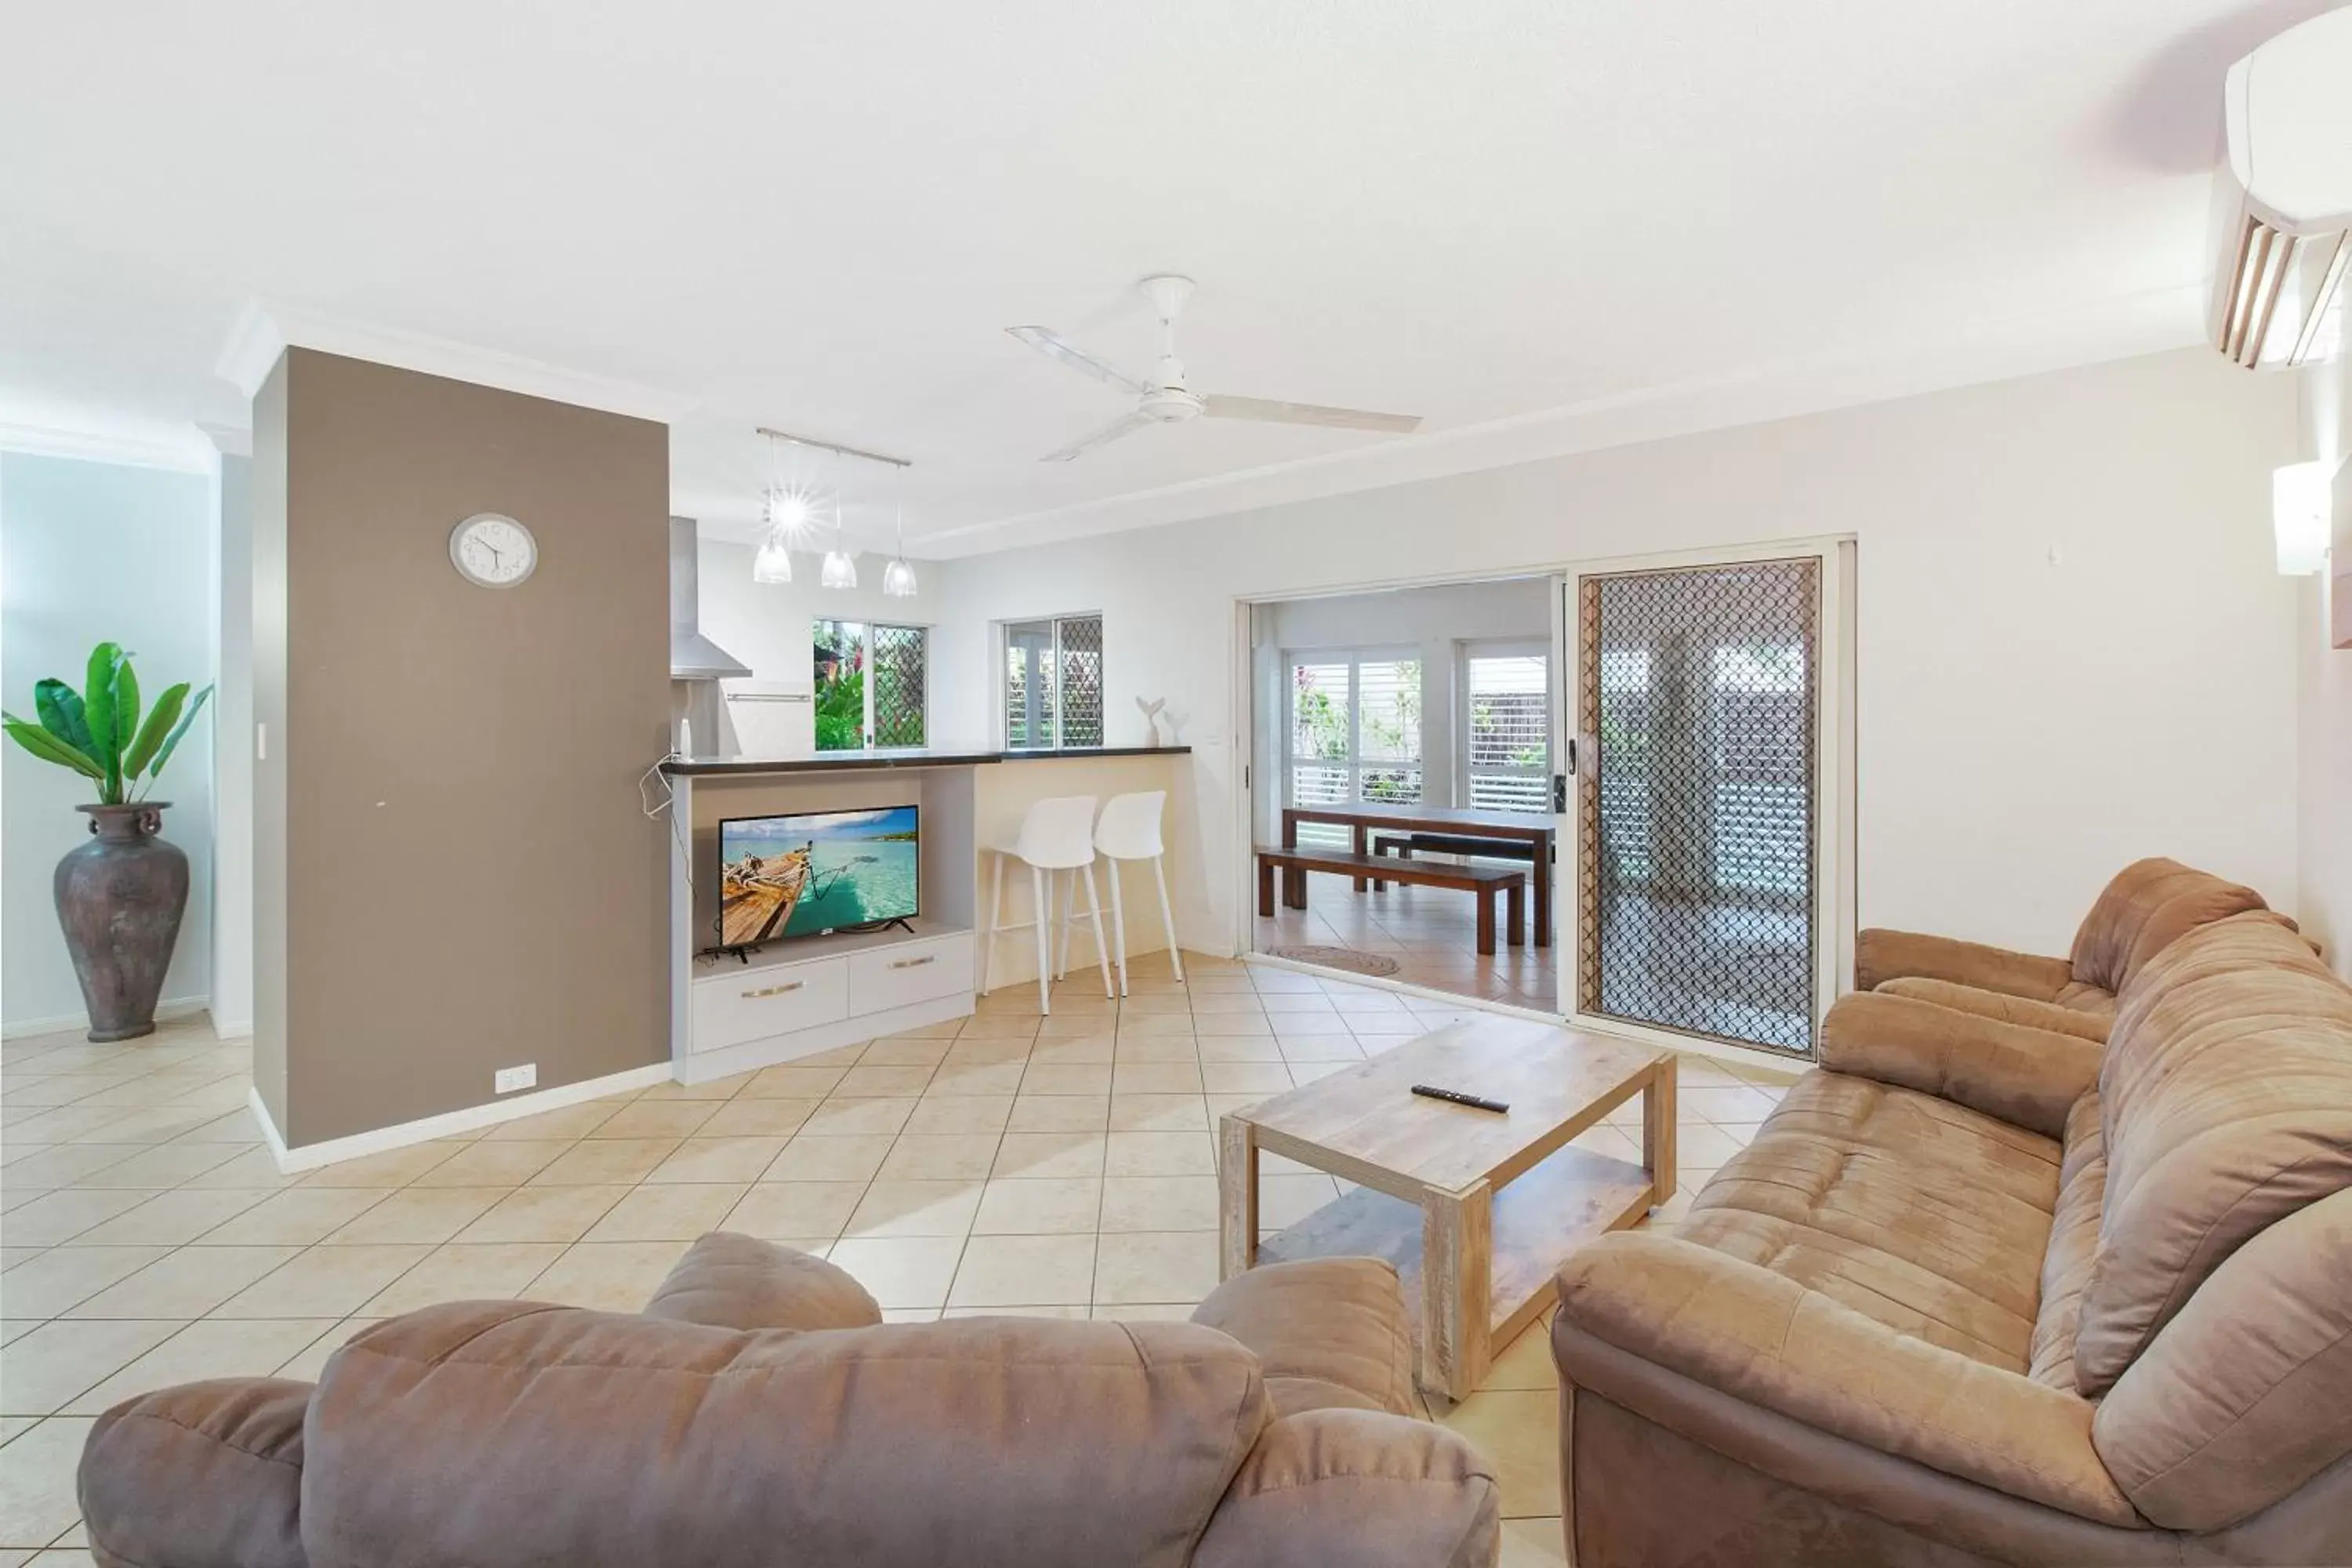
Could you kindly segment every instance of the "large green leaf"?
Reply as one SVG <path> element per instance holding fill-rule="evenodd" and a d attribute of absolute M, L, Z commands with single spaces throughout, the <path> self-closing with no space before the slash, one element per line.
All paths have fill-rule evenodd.
<path fill-rule="evenodd" d="M 151 777 L 160 777 L 167 762 L 213 692 L 213 687 L 209 685 L 197 693 L 176 725 L 163 742 L 152 763 Z"/>
<path fill-rule="evenodd" d="M 141 713 L 141 695 L 130 653 L 126 651 L 116 665 L 113 692 L 114 700 L 113 731 L 118 748 L 126 751 L 138 731 Z M 127 777 L 132 770 L 125 768 L 121 772 Z"/>
<path fill-rule="evenodd" d="M 89 754 L 102 767 L 109 781 L 119 777 L 120 742 L 115 715 L 115 669 L 122 656 L 119 645 L 104 641 L 91 650 L 84 692 L 85 719 L 91 739 Z"/>
<path fill-rule="evenodd" d="M 6 733 L 35 756 L 71 769 L 103 784 L 106 777 L 105 770 L 86 754 L 68 745 L 42 727 L 12 716 L 0 715 L 0 724 L 5 726 Z"/>
<path fill-rule="evenodd" d="M 49 679 L 37 681 L 35 689 L 37 711 L 43 726 L 53 735 L 88 755 L 93 752 L 91 739 L 80 696 L 59 679 Z"/>
<path fill-rule="evenodd" d="M 160 696 L 123 758 L 122 768 L 126 780 L 136 779 L 156 755 L 158 749 L 179 717 L 190 687 L 184 681 L 166 689 Z"/>

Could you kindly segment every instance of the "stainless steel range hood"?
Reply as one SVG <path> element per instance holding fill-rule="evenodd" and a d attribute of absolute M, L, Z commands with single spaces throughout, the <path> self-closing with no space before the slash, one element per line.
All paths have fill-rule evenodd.
<path fill-rule="evenodd" d="M 753 671 L 698 632 L 698 557 L 696 520 L 674 516 L 669 519 L 670 656 L 673 679 L 707 680 L 751 677 Z"/>

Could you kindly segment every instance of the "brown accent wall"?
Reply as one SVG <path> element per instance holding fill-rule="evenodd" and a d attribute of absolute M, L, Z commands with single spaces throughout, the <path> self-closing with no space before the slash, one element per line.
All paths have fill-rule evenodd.
<path fill-rule="evenodd" d="M 667 1057 L 666 826 L 642 815 L 636 779 L 664 750 L 669 701 L 667 605 L 667 428 L 656 424 L 296 348 L 278 370 L 285 473 L 282 589 L 259 587 L 268 545 L 257 542 L 257 594 L 281 593 L 285 632 L 269 644 L 284 679 L 269 757 L 257 766 L 257 813 L 283 825 L 282 889 L 269 887 L 270 850 L 259 851 L 257 904 L 280 903 L 257 914 L 257 984 L 266 997 L 282 983 L 282 1006 L 260 1001 L 257 1063 L 282 1047 L 287 1088 L 278 1122 L 290 1146 L 338 1138 L 490 1101 L 495 1069 L 534 1061 L 542 1090 L 657 1061 Z M 512 590 L 473 587 L 450 566 L 446 539 L 459 520 L 482 510 L 509 513 L 532 529 L 541 555 L 535 575 Z M 263 645 L 268 611 L 257 607 L 257 714 L 270 705 Z M 257 456 L 271 447 L 268 389 L 257 403 Z"/>

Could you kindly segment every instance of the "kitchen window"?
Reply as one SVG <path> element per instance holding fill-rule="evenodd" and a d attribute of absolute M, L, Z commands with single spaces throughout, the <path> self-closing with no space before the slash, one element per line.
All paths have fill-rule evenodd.
<path fill-rule="evenodd" d="M 928 627 L 819 618 L 813 626 L 815 748 L 822 752 L 922 747 L 927 743 L 928 672 Z"/>

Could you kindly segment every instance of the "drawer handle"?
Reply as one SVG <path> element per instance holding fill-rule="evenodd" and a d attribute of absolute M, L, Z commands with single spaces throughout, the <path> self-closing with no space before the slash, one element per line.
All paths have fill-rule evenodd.
<path fill-rule="evenodd" d="M 888 966 L 894 970 L 901 970 L 930 964 L 936 961 L 936 954 L 928 954 L 922 956 L 894 961 Z"/>
<path fill-rule="evenodd" d="M 744 992 L 740 995 L 745 999 L 757 999 L 770 997 L 794 992 L 803 988 L 804 982 L 793 981 L 788 983 Z"/>

